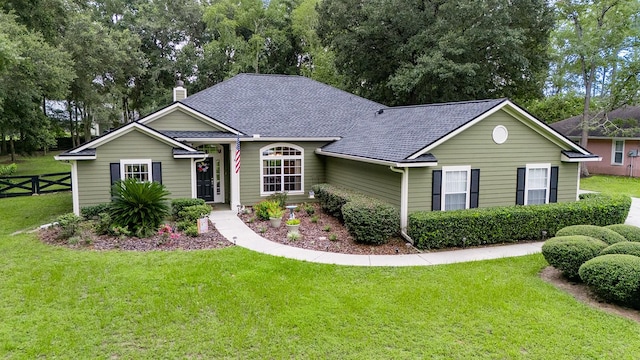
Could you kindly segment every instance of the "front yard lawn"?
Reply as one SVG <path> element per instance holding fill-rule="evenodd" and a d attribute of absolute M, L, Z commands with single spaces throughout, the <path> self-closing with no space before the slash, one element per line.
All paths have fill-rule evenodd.
<path fill-rule="evenodd" d="M 601 175 L 592 175 L 591 177 L 580 179 L 580 188 L 583 190 L 587 190 L 599 192 L 607 194 L 624 194 L 633 197 L 640 198 L 640 178 L 635 178 L 619 176 Z"/>
<path fill-rule="evenodd" d="M 260 254 L 236 247 L 219 250 L 158 252 L 96 251 L 73 250 L 41 244 L 33 234 L 7 235 L 15 230 L 36 225 L 33 218 L 14 225 L 27 212 L 36 209 L 44 197 L 27 197 L 16 212 L 4 212 L 15 199 L 0 199 L 0 211 L 4 222 L 0 230 L 0 358 L 227 358 L 260 359 L 266 358 L 403 359 L 427 358 L 434 359 L 560 359 L 564 358 L 633 359 L 640 353 L 640 324 L 590 308 L 541 280 L 538 273 L 547 265 L 541 255 L 431 267 L 393 268 L 349 267 L 308 263 Z M 67 212 L 64 204 L 58 207 L 60 212 Z M 52 207 L 48 215 L 55 215 Z"/>

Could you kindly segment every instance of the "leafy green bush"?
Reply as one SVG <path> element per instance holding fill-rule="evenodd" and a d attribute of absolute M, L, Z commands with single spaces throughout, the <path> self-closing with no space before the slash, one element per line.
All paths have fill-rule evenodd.
<path fill-rule="evenodd" d="M 581 279 L 601 297 L 607 301 L 616 302 L 631 306 L 636 308 L 640 308 L 640 257 L 624 254 L 608 254 L 597 257 L 586 262 L 580 267 L 579 272 Z"/>
<path fill-rule="evenodd" d="M 277 192 L 273 194 L 272 194 L 267 197 L 267 200 L 270 201 L 277 203 L 280 208 L 284 209 L 287 203 L 288 194 L 285 192 Z"/>
<path fill-rule="evenodd" d="M 163 185 L 157 182 L 139 182 L 135 179 L 127 179 L 115 183 L 112 188 L 113 197 L 110 215 L 113 217 L 113 223 L 121 227 L 126 227 L 134 234 L 139 237 L 147 237 L 153 235 L 164 220 L 168 215 L 170 210 L 167 199 L 169 193 Z"/>
<path fill-rule="evenodd" d="M 313 215 L 315 212 L 315 207 L 312 205 L 306 205 L 305 204 L 304 209 L 308 216 L 309 215 Z"/>
<path fill-rule="evenodd" d="M 177 218 L 176 216 L 176 221 L 180 222 L 183 221 L 195 222 L 199 219 L 205 217 L 211 213 L 211 206 L 204 204 L 206 205 L 197 205 L 185 207 L 179 212 Z"/>
<path fill-rule="evenodd" d="M 609 225 L 605 227 L 616 232 L 624 237 L 629 241 L 636 242 L 640 242 L 640 228 L 632 225 L 622 224 L 615 224 L 613 225 Z"/>
<path fill-rule="evenodd" d="M 192 226 L 197 226 L 197 224 L 192 221 L 181 221 L 176 223 L 176 229 L 180 231 L 183 231 Z"/>
<path fill-rule="evenodd" d="M 17 170 L 17 165 L 14 163 L 7 165 L 0 165 L 0 176 L 10 176 L 14 174 Z"/>
<path fill-rule="evenodd" d="M 329 184 L 318 184 L 311 187 L 315 194 L 315 196 L 320 203 L 323 210 L 329 214 L 337 218 L 342 220 L 342 208 L 347 202 L 351 200 L 355 193 L 345 189 L 339 188 Z"/>
<path fill-rule="evenodd" d="M 601 251 L 601 255 L 610 254 L 625 254 L 632 255 L 640 257 L 640 242 L 624 241 L 626 242 L 619 242 L 611 245 Z"/>
<path fill-rule="evenodd" d="M 433 248 L 460 247 L 466 245 L 477 245 L 526 240 L 542 239 L 546 236 L 551 237 L 560 229 L 570 225 L 583 224 L 591 224 L 601 226 L 624 222 L 627 216 L 631 203 L 630 196 L 611 196 L 594 194 L 582 201 L 536 205 L 498 207 L 448 211 L 431 211 L 415 212 L 409 216 L 408 233 L 414 240 L 417 248 Z"/>
<path fill-rule="evenodd" d="M 368 244 L 381 244 L 386 243 L 393 236 L 399 233 L 400 229 L 400 219 L 399 210 L 393 206 L 376 199 L 362 196 L 352 196 L 350 201 L 343 205 L 342 210 L 343 219 L 348 230 L 356 242 Z"/>
<path fill-rule="evenodd" d="M 556 236 L 560 236 L 583 235 L 588 236 L 599 239 L 610 245 L 618 242 L 627 241 L 623 236 L 612 230 L 602 227 L 591 225 L 571 225 L 563 228 L 556 232 Z"/>
<path fill-rule="evenodd" d="M 598 256 L 602 250 L 606 248 L 607 244 L 601 240 L 583 235 L 575 235 L 573 236 L 561 236 L 550 239 L 545 242 L 542 247 L 542 254 L 549 264 L 562 271 L 565 276 L 571 279 L 579 278 L 578 270 L 583 263 Z"/>
<path fill-rule="evenodd" d="M 111 204 L 109 203 L 104 203 L 96 205 L 84 207 L 80 209 L 81 216 L 85 218 L 86 219 L 97 219 L 99 216 L 99 214 L 109 212 Z"/>
<path fill-rule="evenodd" d="M 73 213 L 68 213 L 59 216 L 56 220 L 57 226 L 60 227 L 61 231 L 58 237 L 62 239 L 67 239 L 75 235 L 80 222 L 81 222 L 82 218 L 78 216 Z"/>
<path fill-rule="evenodd" d="M 198 234 L 198 229 L 197 225 L 191 225 L 184 229 L 185 236 L 186 235 L 192 237 L 196 237 L 200 234 Z"/>
<path fill-rule="evenodd" d="M 180 198 L 171 200 L 171 214 L 176 217 L 184 208 L 197 205 L 204 205 L 206 204 L 203 199 L 183 198 Z"/>
<path fill-rule="evenodd" d="M 113 224 L 113 220 L 111 216 L 108 212 L 103 212 L 98 214 L 97 219 L 94 226 L 94 230 L 97 234 L 101 235 L 108 234 L 109 231 Z"/>
<path fill-rule="evenodd" d="M 270 213 L 273 213 L 277 209 L 281 209 L 279 203 L 274 201 L 268 200 L 264 200 L 257 204 L 253 207 L 255 213 L 258 218 L 262 220 L 269 220 L 270 216 Z"/>

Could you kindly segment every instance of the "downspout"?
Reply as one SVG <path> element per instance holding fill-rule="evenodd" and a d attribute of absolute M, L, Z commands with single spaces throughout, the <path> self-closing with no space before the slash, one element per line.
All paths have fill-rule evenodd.
<path fill-rule="evenodd" d="M 401 195 L 400 218 L 400 232 L 402 237 L 406 240 L 413 245 L 415 241 L 406 233 L 408 222 L 408 168 L 399 169 L 392 166 L 390 166 L 389 169 L 394 172 L 402 174 L 401 183 Z"/>

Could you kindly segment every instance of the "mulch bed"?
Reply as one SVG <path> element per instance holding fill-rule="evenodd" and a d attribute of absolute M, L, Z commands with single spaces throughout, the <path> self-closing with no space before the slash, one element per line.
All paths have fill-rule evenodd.
<path fill-rule="evenodd" d="M 295 247 L 314 250 L 348 254 L 371 255 L 414 254 L 420 252 L 401 238 L 392 238 L 388 243 L 381 245 L 371 245 L 356 243 L 351 236 L 344 225 L 336 218 L 323 212 L 318 203 L 306 204 L 313 207 L 315 212 L 311 215 L 301 208 L 295 212 L 295 217 L 301 220 L 299 231 L 301 238 L 296 240 L 287 239 L 287 228 L 285 222 L 289 215 L 289 211 L 284 215 L 280 227 L 276 228 L 271 227 L 269 221 L 260 220 L 252 213 L 238 214 L 244 223 L 261 236 L 272 241 Z M 318 217 L 314 224 L 311 220 L 314 215 Z M 336 240 L 331 240 L 333 234 Z"/>
<path fill-rule="evenodd" d="M 60 239 L 60 229 L 56 227 L 51 227 L 46 229 L 40 230 L 39 237 L 44 243 L 77 249 L 104 250 L 148 251 L 155 250 L 165 251 L 176 250 L 193 250 L 214 249 L 235 246 L 225 238 L 214 228 L 210 221 L 209 226 L 209 232 L 201 234 L 196 237 L 192 237 L 182 234 L 175 235 L 173 238 L 167 235 L 155 235 L 149 238 L 125 237 L 119 237 L 104 235 L 98 235 L 88 230 L 80 229 L 78 235 L 71 239 Z"/>

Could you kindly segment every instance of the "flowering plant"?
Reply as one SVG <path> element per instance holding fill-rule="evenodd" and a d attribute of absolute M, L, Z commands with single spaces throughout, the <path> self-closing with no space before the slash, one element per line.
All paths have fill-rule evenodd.
<path fill-rule="evenodd" d="M 161 235 L 166 238 L 177 239 L 180 235 L 177 233 L 175 231 L 171 226 L 167 224 L 163 224 L 159 229 L 158 231 L 158 235 Z"/>

